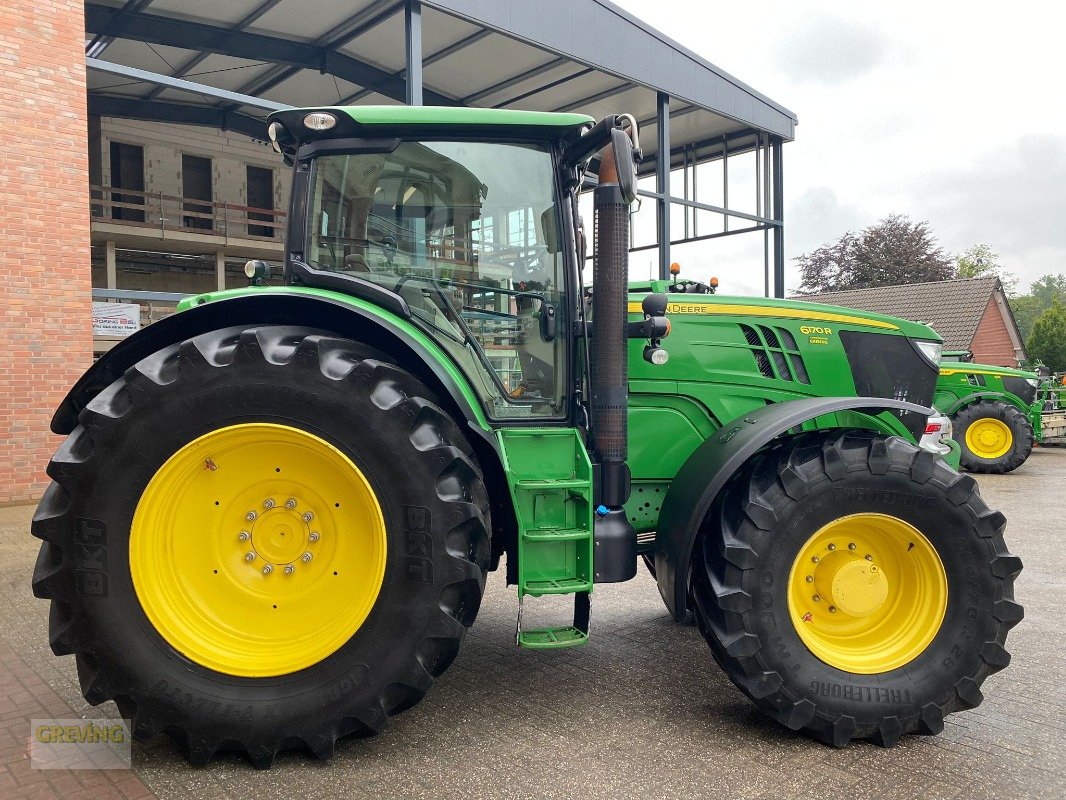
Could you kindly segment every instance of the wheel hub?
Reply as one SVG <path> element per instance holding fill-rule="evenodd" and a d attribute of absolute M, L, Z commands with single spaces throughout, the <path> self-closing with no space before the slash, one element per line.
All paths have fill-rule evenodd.
<path fill-rule="evenodd" d="M 992 418 L 983 418 L 975 421 L 967 428 L 965 436 L 967 447 L 975 456 L 986 459 L 994 459 L 1003 456 L 1011 449 L 1013 442 L 1013 435 L 1009 426 L 1000 420 Z"/>
<path fill-rule="evenodd" d="M 238 547 L 243 547 L 246 540 L 250 543 L 250 552 L 263 563 L 282 568 L 282 574 L 292 575 L 295 570 L 295 564 L 321 540 L 321 534 L 311 527 L 315 516 L 312 511 L 310 520 L 306 519 L 307 514 L 295 511 L 297 504 L 302 509 L 309 508 L 309 504 L 295 503 L 292 507 L 278 506 L 270 499 L 263 504 L 270 503 L 269 510 L 257 516 L 245 541 L 239 533 L 236 540 Z M 285 566 L 294 568 L 285 571 Z"/>
<path fill-rule="evenodd" d="M 351 638 L 369 615 L 383 583 L 386 554 L 386 530 L 380 503 L 365 476 L 345 454 L 317 436 L 290 426 L 254 423 L 223 427 L 189 443 L 167 460 L 146 487 L 137 506 L 130 535 L 130 570 L 137 596 L 149 621 L 170 645 L 196 663 L 225 674 L 260 677 L 287 674 L 321 662 Z"/>
<path fill-rule="evenodd" d="M 818 658 L 841 670 L 862 674 L 885 672 L 910 662 L 924 651 L 939 630 L 946 612 L 947 594 L 946 572 L 934 547 L 922 533 L 901 519 L 884 514 L 866 513 L 844 516 L 825 525 L 806 541 L 794 561 L 788 584 L 788 603 L 792 621 L 801 640 Z"/>

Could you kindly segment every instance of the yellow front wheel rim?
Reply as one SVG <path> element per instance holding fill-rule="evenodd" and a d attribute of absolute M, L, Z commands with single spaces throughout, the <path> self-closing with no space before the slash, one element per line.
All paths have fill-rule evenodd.
<path fill-rule="evenodd" d="M 993 418 L 981 418 L 970 424 L 966 431 L 965 438 L 968 449 L 977 457 L 985 459 L 996 459 L 1010 451 L 1013 443 L 1013 436 L 1010 427 L 1000 420 Z"/>
<path fill-rule="evenodd" d="M 793 563 L 788 582 L 788 602 L 790 617 L 803 643 L 820 660 L 843 671 L 860 674 L 881 674 L 905 665 L 922 653 L 940 630 L 946 612 L 948 595 L 946 572 L 935 548 L 919 530 L 897 517 L 875 513 L 861 513 L 842 517 L 825 525 L 806 541 Z"/>
<path fill-rule="evenodd" d="M 323 439 L 300 429 L 278 424 L 254 423 L 223 427 L 197 438 L 172 455 L 154 475 L 138 502 L 131 530 L 129 553 L 132 581 L 141 606 L 152 625 L 169 644 L 197 664 L 225 674 L 252 677 L 278 676 L 307 668 L 331 655 L 354 635 L 367 618 L 379 594 L 385 572 L 386 530 L 380 503 L 365 476 L 347 456 Z"/>

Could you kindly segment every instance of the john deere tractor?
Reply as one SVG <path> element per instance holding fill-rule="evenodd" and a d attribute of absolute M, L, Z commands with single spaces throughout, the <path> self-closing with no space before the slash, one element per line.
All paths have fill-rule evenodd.
<path fill-rule="evenodd" d="M 961 448 L 960 463 L 964 469 L 978 473 L 1005 473 L 1014 470 L 1027 460 L 1035 443 L 1040 440 L 1043 402 L 1037 396 L 1041 378 L 1036 373 L 1011 368 L 971 363 L 969 351 L 951 351 L 941 364 L 934 397 L 935 406 L 952 419 L 953 435 Z"/>
<path fill-rule="evenodd" d="M 932 401 L 940 342 L 930 328 L 892 318 L 783 301 L 713 298 L 665 283 L 627 294 L 629 205 L 635 194 L 636 127 L 631 118 L 472 109 L 355 107 L 279 111 L 269 119 L 270 138 L 294 170 L 282 284 L 214 293 L 185 300 L 175 314 L 124 340 L 81 377 L 55 414 L 52 429 L 68 436 L 47 468 L 52 480 L 31 526 L 43 543 L 33 579 L 35 594 L 51 600 L 50 641 L 55 654 L 75 654 L 83 693 L 91 704 L 113 699 L 140 739 L 170 732 L 200 764 L 221 748 L 245 751 L 256 767 L 268 767 L 280 749 L 301 748 L 328 758 L 339 736 L 381 732 L 390 716 L 414 706 L 451 663 L 479 609 L 487 573 L 502 563 L 520 598 L 516 642 L 526 648 L 561 648 L 587 642 L 594 584 L 630 580 L 646 555 L 668 610 L 680 620 L 692 612 L 716 659 L 737 686 L 781 724 L 836 746 L 864 737 L 890 747 L 906 733 L 937 734 L 949 713 L 979 704 L 983 679 L 1009 663 L 1005 635 L 1023 616 L 1012 586 L 1022 564 L 1003 544 L 1004 517 L 981 501 L 975 482 L 913 444 Z M 585 242 L 576 194 L 595 158 L 593 294 L 580 285 Z M 568 596 L 574 612 L 556 626 L 531 628 L 527 608 L 546 595 Z M 264 283 L 266 265 L 249 262 L 252 284 Z"/>

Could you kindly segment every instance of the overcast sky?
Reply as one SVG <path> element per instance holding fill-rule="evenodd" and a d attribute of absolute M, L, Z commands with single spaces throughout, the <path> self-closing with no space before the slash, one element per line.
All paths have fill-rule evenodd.
<path fill-rule="evenodd" d="M 792 291 L 800 282 L 792 257 L 895 212 L 928 222 L 946 250 L 959 253 L 975 243 L 986 243 L 1001 254 L 1001 263 L 1020 277 L 1020 290 L 1045 273 L 1066 272 L 1066 97 L 1061 5 L 1052 3 L 922 2 L 861 3 L 764 0 L 758 4 L 684 0 L 615 0 L 619 5 L 798 115 L 797 139 L 784 147 L 787 288 Z M 721 276 L 728 293 L 762 293 L 762 241 L 750 235 L 674 249 L 687 274 Z"/>

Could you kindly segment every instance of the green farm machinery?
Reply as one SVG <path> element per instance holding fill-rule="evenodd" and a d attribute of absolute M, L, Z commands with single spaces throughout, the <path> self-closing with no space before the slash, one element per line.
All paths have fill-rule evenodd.
<path fill-rule="evenodd" d="M 1013 368 L 972 363 L 968 351 L 953 351 L 946 354 L 940 368 L 934 398 L 935 407 L 952 419 L 953 436 L 960 446 L 960 462 L 963 469 L 979 473 L 1003 473 L 1013 471 L 1027 460 L 1035 444 L 1043 439 L 1043 407 L 1045 402 L 1041 392 L 1041 379 L 1037 373 Z"/>
<path fill-rule="evenodd" d="M 31 527 L 42 542 L 33 591 L 50 602 L 50 643 L 56 655 L 75 654 L 83 693 L 91 704 L 113 699 L 139 739 L 170 732 L 199 764 L 221 749 L 243 750 L 256 767 L 268 767 L 280 749 L 301 748 L 326 759 L 341 735 L 379 733 L 392 715 L 414 706 L 453 660 L 479 609 L 488 572 L 502 565 L 525 610 L 550 594 L 567 597 L 567 617 L 552 627 L 531 627 L 519 610 L 516 643 L 525 648 L 568 648 L 588 641 L 594 584 L 632 580 L 643 557 L 677 621 L 693 615 L 716 660 L 740 689 L 780 724 L 837 747 L 862 738 L 890 747 L 907 733 L 938 734 L 948 714 L 980 704 L 983 679 L 1010 663 L 1004 638 L 1023 613 L 1012 592 L 1022 563 L 1004 545 L 1005 518 L 982 502 L 975 481 L 915 446 L 933 402 L 941 342 L 924 324 L 820 305 L 716 295 L 712 286 L 674 279 L 628 285 L 629 206 L 636 192 L 633 118 L 472 109 L 352 107 L 277 111 L 270 117 L 270 137 L 293 171 L 284 273 L 272 287 L 262 262 L 248 262 L 250 287 L 187 298 L 177 313 L 123 340 L 79 379 L 55 414 L 52 430 L 68 436 L 47 467 L 52 480 Z M 576 197 L 595 164 L 592 291 L 581 285 L 587 240 Z"/>

